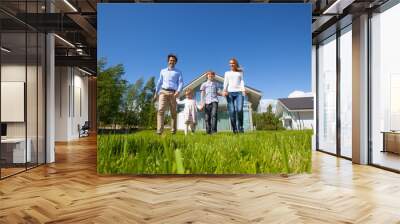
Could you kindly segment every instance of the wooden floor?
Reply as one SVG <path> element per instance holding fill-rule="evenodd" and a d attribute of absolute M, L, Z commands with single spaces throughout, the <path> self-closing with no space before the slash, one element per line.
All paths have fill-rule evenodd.
<path fill-rule="evenodd" d="M 351 162 L 318 152 L 313 153 L 313 174 L 292 176 L 288 177 L 268 175 L 251 176 L 199 177 L 152 177 L 122 176 L 104 177 L 96 175 L 96 139 L 92 137 L 67 144 L 57 144 L 56 163 L 39 167 L 21 174 L 0 181 L 0 223 L 184 223 L 374 223 L 400 223 L 400 175 L 368 166 L 351 165 Z"/>
<path fill-rule="evenodd" d="M 8 168 L 1 168 L 1 176 L 2 178 L 5 177 L 21 172 L 25 171 L 26 169 L 25 167 L 21 168 L 20 167 L 16 168 L 12 167 L 13 168 L 6 167 Z"/>

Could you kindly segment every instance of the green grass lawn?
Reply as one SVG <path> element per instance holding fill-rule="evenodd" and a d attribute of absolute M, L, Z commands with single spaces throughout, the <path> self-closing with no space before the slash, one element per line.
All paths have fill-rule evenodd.
<path fill-rule="evenodd" d="M 98 135 L 98 142 L 97 169 L 100 174 L 250 174 L 279 173 L 311 173 L 311 131 L 257 131 L 236 135 L 229 133 L 220 133 L 210 136 L 202 132 L 198 132 L 193 135 L 184 136 L 182 132 L 172 135 L 168 133 L 162 136 L 158 136 L 152 131 L 142 131 L 131 134 L 107 135 Z"/>

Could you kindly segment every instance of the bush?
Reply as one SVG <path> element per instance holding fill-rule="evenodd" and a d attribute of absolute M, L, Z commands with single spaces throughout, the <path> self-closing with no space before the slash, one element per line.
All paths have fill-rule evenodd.
<path fill-rule="evenodd" d="M 285 129 L 282 124 L 281 120 L 272 112 L 272 107 L 270 104 L 267 109 L 267 112 L 261 113 L 257 113 L 253 112 L 253 123 L 256 128 L 256 130 L 283 130 Z"/>

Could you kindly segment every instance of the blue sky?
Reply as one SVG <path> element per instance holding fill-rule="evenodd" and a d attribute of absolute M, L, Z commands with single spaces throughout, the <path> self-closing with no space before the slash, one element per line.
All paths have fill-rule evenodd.
<path fill-rule="evenodd" d="M 210 68 L 222 76 L 229 68 L 229 59 L 233 57 L 237 58 L 244 71 L 245 84 L 263 92 L 263 98 L 276 98 L 287 97 L 292 91 L 297 90 L 308 92 L 311 88 L 311 4 L 114 4 L 98 4 L 98 58 L 103 57 L 107 58 L 108 65 L 123 64 L 125 68 L 125 79 L 133 82 L 142 76 L 146 81 L 150 76 L 154 76 L 158 79 L 160 70 L 168 65 L 166 57 L 170 52 L 178 55 L 178 62 L 176 66 L 182 71 L 185 85 Z"/>

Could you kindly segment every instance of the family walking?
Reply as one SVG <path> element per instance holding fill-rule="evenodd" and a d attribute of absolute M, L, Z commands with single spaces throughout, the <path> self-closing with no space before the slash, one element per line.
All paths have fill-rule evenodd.
<path fill-rule="evenodd" d="M 223 86 L 215 80 L 215 74 L 212 70 L 207 72 L 207 81 L 200 86 L 201 96 L 200 106 L 196 104 L 193 90 L 188 87 L 185 91 L 185 99 L 181 101 L 177 100 L 183 88 L 183 83 L 182 72 L 174 67 L 178 61 L 177 56 L 171 54 L 167 56 L 168 63 L 168 67 L 161 70 L 159 78 L 156 87 L 155 99 L 158 99 L 157 126 L 157 134 L 162 135 L 164 128 L 164 115 L 167 110 L 170 110 L 171 120 L 171 131 L 174 135 L 177 130 L 177 104 L 184 104 L 185 135 L 190 131 L 193 133 L 195 131 L 197 122 L 197 110 L 205 111 L 205 121 L 207 134 L 212 134 L 217 132 L 218 111 L 218 96 L 222 96 L 226 97 L 229 116 L 233 133 L 243 133 L 243 110 L 244 98 L 246 94 L 243 77 L 243 72 L 239 65 L 238 61 L 234 58 L 229 60 L 230 70 L 225 73 Z"/>

